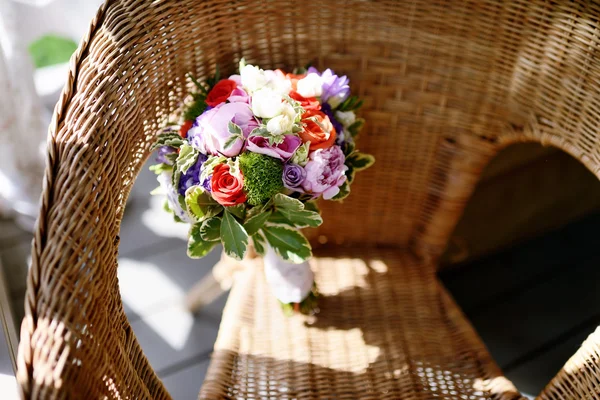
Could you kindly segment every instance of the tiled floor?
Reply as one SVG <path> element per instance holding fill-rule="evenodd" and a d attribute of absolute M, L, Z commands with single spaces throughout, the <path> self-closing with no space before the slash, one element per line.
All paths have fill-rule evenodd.
<path fill-rule="evenodd" d="M 597 235 L 593 235 L 593 227 L 600 225 L 599 213 L 563 229 L 479 261 L 443 272 L 442 279 L 469 316 L 501 366 L 518 387 L 527 393 L 537 393 L 600 321 L 600 293 L 596 289 L 600 271 L 597 267 L 600 257 Z M 190 260 L 185 253 L 185 227 L 174 223 L 162 210 L 160 199 L 148 197 L 148 192 L 156 185 L 153 174 L 144 169 L 135 186 L 122 223 L 119 274 L 126 311 L 144 350 L 176 400 L 195 399 L 205 374 L 211 349 L 216 336 L 226 295 L 194 317 L 182 307 L 183 296 L 192 285 L 208 273 L 218 256 L 217 252 L 202 260 Z M 8 280 L 15 313 L 20 319 L 25 283 L 25 275 L 31 235 L 21 230 L 8 220 L 0 220 L 0 255 Z M 0 343 L 0 378 L 10 371 L 7 357 Z"/>

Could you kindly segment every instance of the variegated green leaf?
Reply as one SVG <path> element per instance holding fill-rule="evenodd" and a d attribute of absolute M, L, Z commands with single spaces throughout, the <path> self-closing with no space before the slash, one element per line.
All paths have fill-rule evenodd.
<path fill-rule="evenodd" d="M 262 230 L 269 244 L 279 256 L 286 261 L 294 263 L 301 263 L 312 257 L 312 249 L 307 239 L 297 230 L 284 225 L 266 224 Z"/>
<path fill-rule="evenodd" d="M 220 234 L 225 253 L 229 256 L 238 260 L 240 260 L 244 257 L 248 244 L 248 235 L 244 228 L 227 209 L 225 210 L 221 224 Z"/>

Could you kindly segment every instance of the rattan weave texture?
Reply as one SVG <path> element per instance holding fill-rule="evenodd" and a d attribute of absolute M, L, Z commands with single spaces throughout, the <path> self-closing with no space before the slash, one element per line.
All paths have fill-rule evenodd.
<path fill-rule="evenodd" d="M 431 374 L 457 369 L 474 380 L 499 375 L 473 331 L 433 278 L 433 268 L 484 166 L 503 146 L 520 141 L 536 141 L 557 146 L 582 161 L 596 176 L 600 176 L 600 56 L 599 3 L 590 1 L 494 0 L 461 1 L 349 0 L 308 1 L 252 0 L 108 0 L 98 13 L 72 61 L 68 82 L 57 106 L 50 131 L 44 195 L 33 250 L 18 364 L 18 379 L 25 399 L 169 398 L 138 345 L 123 310 L 116 277 L 119 224 L 132 183 L 147 156 L 153 136 L 191 87 L 184 74 L 191 72 L 201 78 L 211 73 L 217 63 L 229 73 L 241 57 L 264 67 L 292 67 L 312 61 L 319 67 L 329 67 L 350 77 L 355 93 L 366 99 L 363 116 L 369 121 L 360 141 L 361 149 L 377 156 L 377 165 L 358 177 L 351 196 L 342 207 L 324 205 L 325 225 L 312 235 L 328 247 L 391 248 L 388 276 L 363 278 L 382 290 L 343 287 L 344 279 L 362 279 L 353 262 L 348 261 L 349 275 L 328 276 L 329 263 L 339 270 L 338 262 L 319 262 L 318 273 L 331 296 L 324 304 L 335 327 L 296 327 L 300 336 L 319 330 L 328 343 L 313 341 L 278 348 L 275 356 L 250 335 L 280 320 L 262 292 L 250 297 L 257 309 L 247 309 L 243 295 L 231 297 L 222 327 L 233 326 L 236 334 L 222 329 L 204 397 L 221 398 L 235 392 L 240 382 L 271 385 L 264 365 L 292 391 L 311 386 L 310 399 L 333 387 L 349 398 L 388 391 L 406 399 L 431 398 L 432 385 L 418 385 L 420 368 L 432 368 Z M 542 399 L 597 398 L 599 392 L 598 335 L 593 335 L 542 395 Z M 339 329 L 340 344 L 363 335 L 365 353 L 357 354 L 329 339 Z M 366 312 L 382 330 L 353 330 L 349 324 Z M 436 354 L 452 365 L 424 365 L 412 354 Z M 233 293 L 240 293 L 252 282 L 261 285 L 260 276 L 249 273 Z M 255 392 L 255 398 L 292 398 L 281 392 Z M 388 315 L 402 320 L 396 331 L 385 324 Z M 359 293 L 356 299 L 335 296 L 342 291 Z M 340 386 L 328 382 L 340 372 Z M 310 355 L 309 364 L 294 352 Z M 410 252 L 421 261 L 408 263 Z M 381 342 L 379 356 L 370 353 Z M 389 295 L 405 292 L 392 302 Z M 420 295 L 407 282 L 423 289 Z M 389 282 L 397 282 L 397 289 L 389 289 Z M 454 350 L 454 359 L 444 352 Z"/>

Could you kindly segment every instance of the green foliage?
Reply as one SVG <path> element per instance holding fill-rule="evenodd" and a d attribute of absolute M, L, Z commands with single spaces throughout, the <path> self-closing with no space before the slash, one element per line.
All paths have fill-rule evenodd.
<path fill-rule="evenodd" d="M 175 165 L 178 172 L 186 174 L 187 170 L 195 164 L 198 158 L 199 152 L 194 149 L 191 145 L 186 143 L 181 146 L 179 154 Z"/>
<path fill-rule="evenodd" d="M 77 43 L 68 38 L 55 35 L 45 35 L 33 42 L 29 46 L 29 52 L 32 57 L 35 67 L 39 68 L 68 62 L 71 56 L 77 50 Z"/>
<path fill-rule="evenodd" d="M 212 217 L 218 215 L 223 208 L 215 202 L 209 194 L 204 191 L 204 189 L 199 186 L 193 186 L 186 191 L 184 209 L 186 209 L 196 221 L 201 221 L 206 218 Z"/>
<path fill-rule="evenodd" d="M 149 167 L 149 170 L 153 172 L 157 175 L 159 175 L 164 172 L 172 172 L 173 168 L 173 166 L 168 164 L 160 163 L 161 164 L 156 164 Z"/>
<path fill-rule="evenodd" d="M 221 239 L 225 253 L 229 256 L 238 260 L 242 259 L 246 251 L 248 243 L 248 235 L 244 228 L 231 213 L 226 210 L 223 215 L 223 218 L 221 222 L 220 233 Z"/>
<path fill-rule="evenodd" d="M 319 208 L 316 200 L 312 200 L 304 203 L 304 206 L 305 210 L 312 211 L 319 213 L 320 213 L 320 209 Z"/>
<path fill-rule="evenodd" d="M 365 120 L 361 118 L 358 118 L 353 124 L 348 127 L 348 130 L 351 135 L 351 136 L 355 140 L 358 135 L 364 126 Z"/>
<path fill-rule="evenodd" d="M 294 263 L 301 263 L 312 257 L 312 249 L 306 238 L 297 230 L 284 225 L 268 224 L 263 226 L 262 230 L 269 244 L 282 259 Z"/>
<path fill-rule="evenodd" d="M 272 214 L 272 211 L 265 211 L 258 214 L 254 215 L 247 219 L 245 223 L 244 222 L 244 227 L 249 235 L 253 235 L 259 231 Z"/>
<path fill-rule="evenodd" d="M 254 246 L 255 251 L 261 256 L 265 256 L 266 254 L 266 240 L 262 233 L 258 232 L 253 235 L 252 234 L 252 239 Z"/>
<path fill-rule="evenodd" d="M 247 194 L 249 204 L 254 206 L 264 204 L 276 194 L 283 190 L 283 184 L 282 180 L 283 166 L 281 161 L 272 157 L 266 155 L 249 152 L 245 152 L 239 156 L 239 165 L 244 177 L 244 188 Z"/>
<path fill-rule="evenodd" d="M 192 94 L 193 100 L 187 107 L 184 111 L 183 115 L 184 121 L 193 121 L 205 111 L 207 107 L 206 100 L 206 95 L 199 93 Z"/>
<path fill-rule="evenodd" d="M 215 247 L 218 242 L 212 241 L 206 241 L 202 239 L 201 234 L 201 224 L 194 224 L 191 229 L 188 240 L 187 253 L 190 258 L 201 258 L 205 256 Z"/>
<path fill-rule="evenodd" d="M 353 182 L 356 172 L 364 170 L 368 168 L 374 164 L 375 158 L 371 155 L 355 151 L 350 155 L 346 157 L 345 165 L 349 168 L 348 169 L 345 174 L 346 174 L 349 185 Z"/>
<path fill-rule="evenodd" d="M 360 100 L 357 96 L 350 96 L 343 102 L 338 106 L 337 110 L 342 111 L 354 111 L 358 109 L 362 106 L 364 100 Z"/>
<path fill-rule="evenodd" d="M 332 200 L 339 201 L 345 199 L 350 193 L 350 185 L 348 181 L 346 181 L 340 186 L 340 190 L 338 194 L 332 198 Z"/>
<path fill-rule="evenodd" d="M 198 92 L 192 94 L 193 100 L 185 109 L 183 115 L 185 121 L 193 121 L 207 109 L 206 98 L 209 92 L 220 79 L 220 72 L 217 65 L 215 74 L 203 82 L 198 81 L 193 75 L 189 74 L 187 75 L 197 88 Z"/>
<path fill-rule="evenodd" d="M 314 211 L 306 210 L 304 204 L 298 200 L 282 194 L 276 194 L 274 197 L 274 201 L 275 209 L 288 221 L 297 228 L 312 227 L 316 227 L 322 224 L 323 221 L 319 213 Z"/>
<path fill-rule="evenodd" d="M 220 240 L 220 236 L 221 218 L 217 217 L 212 217 L 204 220 L 201 225 L 200 230 L 200 234 L 202 239 L 206 241 L 210 241 L 211 242 Z"/>
<path fill-rule="evenodd" d="M 177 149 L 181 147 L 185 143 L 181 136 L 177 133 L 171 132 L 167 132 L 169 133 L 164 133 L 157 136 L 156 142 L 152 145 L 151 150 L 155 150 L 156 148 L 164 146 L 168 146 L 173 147 Z"/>

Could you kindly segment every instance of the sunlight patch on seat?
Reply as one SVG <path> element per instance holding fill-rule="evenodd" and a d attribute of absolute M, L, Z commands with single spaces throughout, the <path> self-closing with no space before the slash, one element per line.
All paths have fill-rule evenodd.
<path fill-rule="evenodd" d="M 19 399 L 17 387 L 16 378 L 13 376 L 5 374 L 0 374 L 0 392 L 2 395 L 2 399 L 9 400 L 15 400 Z"/>
<path fill-rule="evenodd" d="M 123 302 L 137 314 L 141 316 L 143 321 L 147 324 L 174 349 L 179 350 L 185 345 L 193 324 L 193 316 L 182 307 L 168 307 L 166 314 L 159 310 L 165 310 L 165 306 L 176 306 L 182 303 L 186 292 L 158 267 L 151 263 L 138 261 L 130 259 L 120 259 L 119 263 L 118 274 L 121 294 Z"/>

